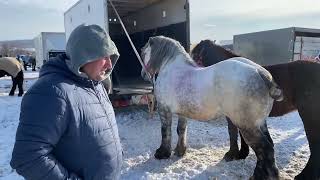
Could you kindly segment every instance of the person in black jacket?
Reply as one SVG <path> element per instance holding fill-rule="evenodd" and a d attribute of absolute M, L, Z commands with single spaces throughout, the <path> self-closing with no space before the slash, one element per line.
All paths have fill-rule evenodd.
<path fill-rule="evenodd" d="M 20 122 L 17 130 L 15 143 L 10 164 L 13 169 L 26 179 L 53 180 L 77 179 L 94 180 L 119 179 L 122 161 L 122 150 L 113 108 L 101 81 L 110 76 L 113 67 L 119 56 L 117 48 L 106 32 L 100 27 L 96 25 L 85 26 L 81 25 L 72 32 L 67 42 L 66 53 L 59 56 L 43 65 L 40 71 L 39 78 L 24 96 L 21 105 Z"/>
<path fill-rule="evenodd" d="M 29 58 L 29 63 L 31 63 L 32 71 L 36 71 L 36 61 L 35 57 L 31 56 Z"/>

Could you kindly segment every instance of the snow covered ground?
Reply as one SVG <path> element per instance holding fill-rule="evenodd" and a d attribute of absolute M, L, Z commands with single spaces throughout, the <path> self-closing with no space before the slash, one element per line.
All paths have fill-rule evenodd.
<path fill-rule="evenodd" d="M 256 158 L 251 149 L 249 157 L 245 160 L 230 162 L 226 162 L 221 159 L 228 150 L 229 144 L 226 123 L 224 119 L 208 122 L 202 122 L 190 120 L 188 123 L 188 149 L 186 155 L 182 158 L 178 158 L 173 155 L 169 160 L 157 160 L 152 156 L 160 144 L 160 124 L 159 115 L 149 119 L 146 109 L 139 107 L 132 107 L 123 109 L 117 109 L 116 114 L 121 140 L 124 151 L 124 162 L 122 170 L 122 179 L 248 179 L 252 174 L 255 166 Z M 269 118 L 268 121 L 269 130 L 274 141 L 277 163 L 282 179 L 291 179 L 303 169 L 309 157 L 309 150 L 302 122 L 297 112 L 294 112 L 278 118 Z M 23 179 L 12 170 L 9 164 L 15 136 L 15 132 L 18 124 L 20 105 L 22 98 L 17 96 L 11 97 L 7 96 L 11 85 L 11 79 L 7 77 L 0 79 L 0 180 L 14 180 Z M 25 73 L 25 89 L 27 89 L 36 81 L 38 74 L 30 71 Z M 173 148 L 177 142 L 176 127 L 177 121 L 175 117 L 173 124 Z"/>

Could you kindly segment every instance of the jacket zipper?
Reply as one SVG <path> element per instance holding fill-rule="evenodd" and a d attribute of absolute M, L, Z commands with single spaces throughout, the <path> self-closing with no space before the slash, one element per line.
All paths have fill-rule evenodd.
<path fill-rule="evenodd" d="M 108 113 L 107 113 L 105 108 L 102 103 L 101 95 L 94 85 L 93 81 L 91 79 L 91 83 L 96 96 L 97 96 L 97 97 L 102 108 L 107 118 L 107 122 L 111 129 L 112 135 L 114 140 L 116 139 L 115 134 L 113 130 L 113 127 L 110 122 Z M 119 152 L 119 150 L 115 141 L 116 146 L 115 144 L 115 147 L 117 152 Z M 119 157 L 117 153 L 117 159 L 119 163 Z M 111 102 L 110 101 L 109 99 L 109 101 L 111 105 L 112 106 Z M 118 168 L 120 168 L 119 166 Z"/>

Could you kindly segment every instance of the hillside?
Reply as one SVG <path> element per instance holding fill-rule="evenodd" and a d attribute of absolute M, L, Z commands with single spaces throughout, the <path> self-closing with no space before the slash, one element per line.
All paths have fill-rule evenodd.
<path fill-rule="evenodd" d="M 2 46 L 4 44 L 8 44 L 9 46 L 10 47 L 21 48 L 25 49 L 23 48 L 34 48 L 34 44 L 32 39 L 29 39 L 25 40 L 20 40 L 4 41 L 0 41 L 0 46 Z"/>

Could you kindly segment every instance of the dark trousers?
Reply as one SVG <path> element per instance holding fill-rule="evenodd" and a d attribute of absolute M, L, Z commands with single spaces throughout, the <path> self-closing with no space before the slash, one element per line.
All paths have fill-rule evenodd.
<path fill-rule="evenodd" d="M 23 65 L 26 72 L 27 70 L 27 64 L 24 62 Z"/>
<path fill-rule="evenodd" d="M 24 92 L 23 90 L 23 86 L 24 76 L 22 69 L 14 79 L 12 76 L 12 80 L 13 84 L 11 90 L 9 94 L 11 96 L 13 96 L 16 89 L 16 86 L 18 86 L 19 91 L 18 96 L 22 96 Z"/>
<path fill-rule="evenodd" d="M 32 63 L 32 71 L 36 71 L 36 63 L 34 63 L 36 62 Z"/>

